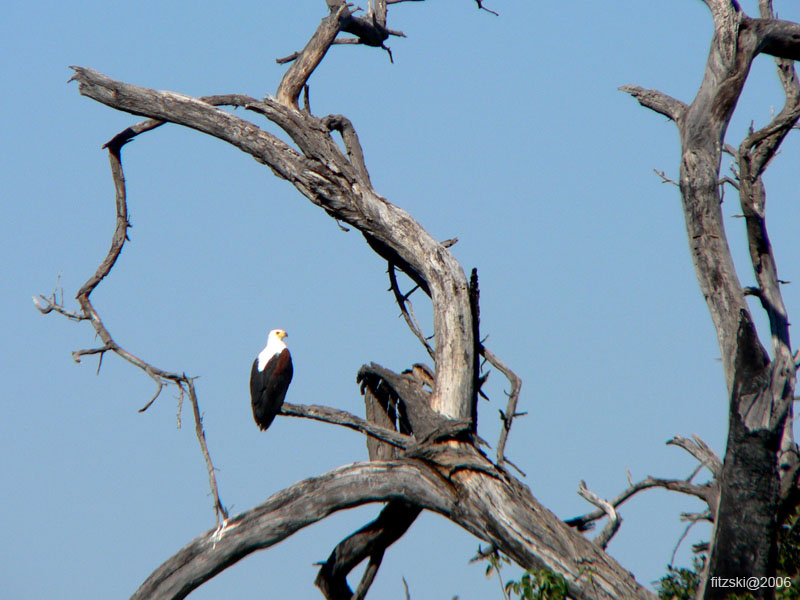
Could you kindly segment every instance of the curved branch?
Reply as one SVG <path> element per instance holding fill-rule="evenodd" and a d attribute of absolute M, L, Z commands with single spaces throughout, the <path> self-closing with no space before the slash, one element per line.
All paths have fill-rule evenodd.
<path fill-rule="evenodd" d="M 665 479 L 649 476 L 634 484 L 620 494 L 609 502 L 615 509 L 638 493 L 651 488 L 660 488 L 681 493 L 699 498 L 711 506 L 715 506 L 718 493 L 715 484 L 696 485 L 684 480 Z M 586 514 L 566 520 L 566 524 L 580 531 L 585 531 L 593 528 L 593 523 L 607 515 L 606 510 L 597 510 Z"/>
<path fill-rule="evenodd" d="M 700 464 L 687 479 L 683 480 L 666 479 L 649 476 L 637 483 L 633 483 L 629 474 L 629 487 L 610 502 L 611 506 L 616 508 L 641 491 L 657 487 L 697 497 L 707 503 L 712 512 L 716 510 L 719 494 L 718 478 L 722 475 L 722 463 L 714 451 L 698 436 L 693 436 L 692 440 L 680 436 L 676 436 L 666 444 L 683 448 L 698 460 Z M 593 527 L 593 522 L 600 519 L 608 513 L 604 510 L 599 510 L 564 521 L 569 525 L 576 528 L 580 531 L 585 531 Z M 690 483 L 701 467 L 707 467 L 713 474 L 714 478 L 711 482 L 701 485 Z"/>
<path fill-rule="evenodd" d="M 594 539 L 594 543 L 605 550 L 610 541 L 617 532 L 622 523 L 622 519 L 617 512 L 612 504 L 588 489 L 585 482 L 581 480 L 578 492 L 579 495 L 604 512 L 608 517 L 608 523 L 601 533 Z"/>
<path fill-rule="evenodd" d="M 444 512 L 451 512 L 457 501 L 453 493 L 432 469 L 407 461 L 357 463 L 341 467 L 318 477 L 306 479 L 276 494 L 265 502 L 244 513 L 230 519 L 221 530 L 210 530 L 188 544 L 153 572 L 131 598 L 131 600 L 176 599 L 183 598 L 206 581 L 251 553 L 274 545 L 297 531 L 326 517 L 331 513 L 367 503 L 391 500 L 398 497 L 408 497 L 421 506 Z"/>
<path fill-rule="evenodd" d="M 517 413 L 517 404 L 522 385 L 522 381 L 512 370 L 487 348 L 482 345 L 481 352 L 488 362 L 500 371 L 509 381 L 511 385 L 511 389 L 508 393 L 508 401 L 506 411 L 500 411 L 503 426 L 498 443 L 496 456 L 497 464 L 502 466 L 507 460 L 505 456 L 505 447 L 512 423 L 514 418 L 526 413 Z"/>
<path fill-rule="evenodd" d="M 318 477 L 306 479 L 276 494 L 260 505 L 230 519 L 220 531 L 212 530 L 190 542 L 158 568 L 132 596 L 132 600 L 162 600 L 183 598 L 207 580 L 249 554 L 276 544 L 298 530 L 322 519 L 336 511 L 368 503 L 399 499 L 441 514 L 479 538 L 491 544 L 525 568 L 550 568 L 562 574 L 570 582 L 570 596 L 577 600 L 652 599 L 653 595 L 638 584 L 629 573 L 589 541 L 567 527 L 533 498 L 525 487 L 473 471 L 462 473 L 449 481 L 421 461 L 399 459 L 392 461 L 374 461 L 343 466 Z M 586 575 L 586 564 L 591 565 L 591 578 Z M 490 470 L 492 464 L 483 460 Z"/>
<path fill-rule="evenodd" d="M 80 93 L 117 109 L 184 125 L 222 139 L 269 165 L 277 175 L 289 181 L 305 196 L 332 216 L 361 230 L 367 239 L 388 249 L 424 279 L 433 300 L 436 369 L 434 390 L 430 402 L 432 409 L 450 418 L 470 418 L 474 384 L 472 373 L 474 348 L 467 281 L 461 266 L 450 253 L 405 211 L 385 200 L 356 176 L 354 168 L 344 157 L 319 119 L 287 108 L 280 124 L 298 143 L 303 142 L 305 157 L 299 154 L 285 143 L 249 122 L 212 106 L 206 102 L 178 94 L 152 90 L 115 81 L 91 69 L 73 66 Z"/>
<path fill-rule="evenodd" d="M 322 124 L 330 131 L 335 130 L 339 132 L 346 149 L 349 162 L 353 165 L 358 175 L 365 184 L 371 186 L 371 182 L 365 160 L 362 147 L 356 131 L 349 119 L 341 115 L 330 115 L 322 119 Z"/>
<path fill-rule="evenodd" d="M 618 89 L 631 95 L 643 106 L 661 114 L 676 122 L 680 120 L 687 108 L 686 104 L 660 91 L 651 89 L 647 89 L 634 85 L 625 85 Z"/>
<path fill-rule="evenodd" d="M 312 73 L 324 57 L 340 30 L 340 18 L 347 7 L 343 2 L 342 5 L 325 17 L 322 21 L 312 37 L 284 75 L 279 85 L 276 96 L 280 102 L 295 109 L 299 110 L 298 101 L 300 94 Z"/>
<path fill-rule="evenodd" d="M 701 466 L 707 467 L 711 472 L 715 478 L 720 477 L 722 470 L 722 462 L 718 456 L 700 437 L 693 435 L 691 440 L 677 435 L 667 442 L 667 445 L 671 445 L 679 447 L 685 450 L 701 463 Z"/>
<path fill-rule="evenodd" d="M 227 519 L 228 513 L 220 498 L 214 469 L 208 449 L 193 380 L 185 375 L 166 371 L 152 365 L 124 349 L 114 340 L 91 302 L 90 296 L 100 283 L 111 271 L 121 253 L 127 239 L 127 230 L 130 225 L 128 218 L 126 187 L 121 158 L 121 148 L 137 134 L 159 127 L 163 123 L 152 119 L 123 131 L 103 146 L 108 149 L 111 170 L 115 188 L 116 222 L 110 250 L 96 271 L 79 290 L 76 298 L 81 308 L 82 320 L 88 320 L 104 344 L 101 348 L 73 352 L 73 358 L 77 363 L 84 355 L 99 354 L 98 373 L 105 353 L 110 351 L 142 370 L 155 381 L 158 387 L 154 396 L 139 412 L 146 410 L 159 396 L 166 381 L 178 387 L 182 398 L 185 391 L 189 395 L 193 408 L 196 435 L 206 464 L 211 492 L 214 499 L 214 508 L 217 521 Z M 75 318 L 74 314 L 55 305 L 55 293 L 50 308 L 70 318 Z M 40 308 L 40 312 L 46 313 L 51 311 Z"/>
<path fill-rule="evenodd" d="M 793 60 L 800 60 L 800 25 L 796 23 L 772 18 L 765 19 L 752 19 L 751 23 L 761 37 L 760 51 L 778 58 Z"/>
<path fill-rule="evenodd" d="M 420 508 L 401 501 L 392 501 L 384 508 L 376 519 L 363 527 L 338 544 L 318 573 L 315 583 L 322 591 L 327 600 L 356 600 L 364 597 L 373 580 L 386 549 L 401 537 L 402 537 L 421 512 Z M 347 575 L 366 558 L 370 558 L 370 562 L 354 596 L 346 580 Z"/>

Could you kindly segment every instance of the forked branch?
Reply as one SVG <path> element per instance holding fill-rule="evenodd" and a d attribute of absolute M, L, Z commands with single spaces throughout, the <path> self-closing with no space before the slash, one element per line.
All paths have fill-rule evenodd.
<path fill-rule="evenodd" d="M 181 397 L 186 393 L 192 403 L 196 434 L 207 468 L 209 483 L 214 500 L 214 508 L 217 521 L 227 519 L 228 513 L 220 498 L 214 469 L 203 430 L 200 410 L 193 380 L 184 374 L 173 373 L 161 369 L 128 352 L 114 340 L 92 303 L 90 296 L 103 279 L 111 272 L 127 240 L 127 230 L 130 226 L 128 217 L 126 187 L 121 159 L 121 148 L 134 136 L 159 126 L 161 122 L 149 120 L 120 133 L 104 146 L 108 150 L 112 176 L 115 188 L 116 221 L 110 249 L 93 276 L 78 290 L 77 299 L 81 310 L 80 314 L 66 310 L 62 305 L 56 303 L 55 293 L 50 300 L 40 295 L 42 301 L 37 303 L 37 307 L 44 314 L 55 311 L 74 320 L 88 320 L 103 343 L 99 348 L 75 351 L 72 356 L 79 363 L 82 356 L 100 354 L 100 362 L 105 352 L 112 352 L 143 371 L 156 382 L 157 388 L 155 395 L 139 412 L 146 410 L 160 394 L 165 383 L 170 383 L 178 387 Z"/>
<path fill-rule="evenodd" d="M 700 463 L 696 469 L 684 480 L 657 478 L 650 476 L 634 484 L 629 475 L 629 487 L 607 503 L 615 509 L 640 492 L 648 489 L 659 488 L 677 492 L 696 497 L 704 501 L 709 507 L 713 515 L 715 511 L 719 495 L 719 485 L 717 479 L 721 472 L 722 464 L 720 460 L 713 451 L 707 446 L 703 440 L 696 436 L 691 440 L 678 436 L 667 442 L 667 445 L 674 445 L 682 448 L 694 456 Z M 576 528 L 580 531 L 585 531 L 592 528 L 595 521 L 610 515 L 604 504 L 600 509 L 565 521 L 569 525 Z M 704 484 L 696 484 L 691 482 L 702 467 L 708 468 L 715 477 L 709 482 Z"/>
<path fill-rule="evenodd" d="M 608 521 L 602 532 L 592 541 L 600 547 L 605 549 L 610 541 L 619 529 L 621 525 L 622 520 L 615 508 L 611 503 L 589 490 L 585 482 L 581 480 L 578 492 L 579 495 L 604 512 L 608 517 Z"/>
<path fill-rule="evenodd" d="M 401 500 L 394 500 L 386 505 L 377 518 L 340 542 L 320 569 L 315 582 L 327 600 L 359 600 L 364 598 L 373 581 L 386 550 L 406 532 L 421 512 L 421 508 L 409 504 Z M 346 576 L 365 559 L 369 561 L 355 594 L 348 585 Z"/>
<path fill-rule="evenodd" d="M 489 363 L 502 373 L 508 380 L 511 386 L 511 390 L 507 393 L 508 399 L 507 406 L 505 411 L 500 410 L 500 415 L 502 423 L 502 427 L 497 447 L 496 458 L 498 466 L 502 466 L 505 462 L 509 462 L 505 455 L 505 448 L 512 424 L 514 418 L 525 415 L 526 413 L 517 413 L 517 406 L 523 380 L 492 352 L 482 344 L 481 347 L 481 353 Z"/>
<path fill-rule="evenodd" d="M 340 30 L 340 18 L 347 8 L 343 2 L 337 9 L 331 11 L 329 15 L 324 18 L 314 34 L 305 47 L 297 56 L 285 74 L 280 83 L 275 97 L 285 105 L 299 110 L 298 101 L 300 94 L 312 73 L 324 57 Z"/>

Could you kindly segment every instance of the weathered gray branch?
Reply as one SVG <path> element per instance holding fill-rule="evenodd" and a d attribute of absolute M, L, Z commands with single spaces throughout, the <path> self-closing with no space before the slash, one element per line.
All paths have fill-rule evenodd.
<path fill-rule="evenodd" d="M 719 483 L 714 479 L 708 483 L 701 485 L 690 483 L 697 471 L 696 469 L 687 479 L 681 480 L 658 478 L 650 476 L 634 484 L 629 478 L 630 486 L 608 503 L 615 509 L 638 493 L 647 489 L 660 488 L 693 496 L 704 501 L 713 512 L 716 508 L 719 495 Z M 717 477 L 721 471 L 722 465 L 718 457 L 701 439 L 695 435 L 691 441 L 679 436 L 667 441 L 667 445 L 673 445 L 683 448 L 695 457 L 700 463 L 700 467 L 707 467 Z M 602 518 L 608 514 L 607 510 L 601 509 L 567 520 L 567 524 L 581 531 L 591 529 L 594 522 Z"/>
<path fill-rule="evenodd" d="M 522 385 L 522 381 L 511 368 L 502 361 L 492 352 L 482 344 L 481 350 L 482 354 L 490 364 L 500 371 L 508 380 L 511 386 L 508 395 L 508 401 L 505 411 L 500 411 L 502 423 L 502 427 L 497 446 L 496 455 L 497 464 L 501 465 L 508 460 L 505 455 L 505 448 L 510 431 L 514 418 L 526 413 L 517 413 L 517 405 Z"/>
<path fill-rule="evenodd" d="M 103 347 L 72 352 L 74 360 L 79 363 L 82 356 L 99 354 L 98 373 L 105 352 L 112 352 L 143 371 L 156 382 L 157 390 L 153 397 L 139 412 L 146 410 L 159 396 L 165 383 L 173 383 L 179 390 L 182 401 L 184 394 L 189 395 L 195 421 L 195 431 L 207 469 L 209 484 L 214 501 L 214 508 L 217 521 L 227 519 L 228 513 L 220 498 L 214 467 L 208 448 L 193 379 L 185 375 L 162 370 L 127 351 L 114 340 L 92 303 L 91 294 L 114 267 L 127 240 L 127 230 L 130 226 L 128 219 L 127 194 L 121 156 L 121 148 L 136 135 L 160 126 L 161 121 L 150 120 L 125 130 L 103 146 L 108 149 L 111 172 L 115 188 L 116 221 L 110 249 L 96 271 L 79 290 L 76 297 L 81 309 L 80 314 L 67 310 L 56 302 L 55 292 L 50 300 L 40 296 L 44 303 L 36 302 L 37 308 L 44 314 L 55 311 L 72 319 L 89 321 L 98 337 L 103 341 Z"/>
<path fill-rule="evenodd" d="M 800 27 L 797 23 L 771 18 L 753 19 L 751 24 L 761 39 L 760 51 L 778 58 L 782 58 L 794 61 L 800 59 Z"/>
<path fill-rule="evenodd" d="M 324 18 L 316 31 L 303 50 L 298 54 L 280 82 L 276 95 L 278 101 L 288 106 L 299 110 L 298 105 L 298 99 L 311 74 L 321 62 L 340 30 L 340 18 L 347 9 L 343 2 L 340 7 L 332 10 L 330 14 Z"/>
<path fill-rule="evenodd" d="M 403 317 L 410 330 L 420 342 L 432 358 L 436 355 L 428 342 L 414 314 L 413 307 L 409 298 L 411 294 L 420 287 L 416 285 L 412 290 L 405 294 L 400 291 L 396 275 L 396 267 L 392 262 L 388 262 L 388 271 L 390 282 L 390 287 Z"/>
<path fill-rule="evenodd" d="M 701 465 L 709 469 L 715 478 L 720 476 L 722 469 L 722 462 L 718 456 L 702 439 L 694 434 L 690 440 L 681 436 L 676 436 L 667 442 L 667 445 L 673 445 L 681 448 L 685 450 L 698 460 Z"/>
<path fill-rule="evenodd" d="M 620 90 L 633 96 L 641 105 L 665 116 L 676 122 L 680 119 L 687 107 L 686 104 L 667 95 L 657 90 L 647 89 L 633 85 L 620 86 Z"/>
<path fill-rule="evenodd" d="M 621 526 L 622 520 L 612 503 L 600 497 L 589 489 L 584 481 L 581 481 L 578 491 L 579 495 L 598 508 L 606 514 L 608 521 L 603 530 L 593 541 L 596 545 L 605 550 L 608 544 Z"/>
<path fill-rule="evenodd" d="M 390 248 L 424 278 L 432 293 L 434 316 L 436 380 L 430 407 L 450 418 L 469 417 L 473 385 L 471 370 L 474 349 L 471 338 L 471 320 L 466 278 L 455 258 L 406 212 L 382 198 L 365 182 L 360 180 L 354 167 L 347 160 L 330 137 L 328 130 L 319 119 L 273 102 L 268 117 L 287 130 L 305 154 L 299 154 L 284 142 L 247 121 L 200 100 L 169 92 L 156 91 L 115 81 L 93 70 L 75 67 L 75 78 L 82 94 L 117 109 L 190 127 L 228 142 L 271 167 L 276 174 L 292 183 L 303 195 L 338 219 L 359 229 L 367 236 Z"/>
<path fill-rule="evenodd" d="M 387 504 L 376 519 L 349 536 L 338 544 L 318 573 L 315 583 L 320 589 L 327 600 L 360 600 L 364 598 L 373 581 L 386 550 L 406 532 L 421 512 L 421 508 L 407 503 L 401 500 L 394 500 Z M 345 578 L 357 565 L 368 558 L 369 563 L 354 595 Z"/>
<path fill-rule="evenodd" d="M 358 463 L 341 467 L 321 476 L 302 481 L 282 491 L 253 509 L 231 518 L 220 532 L 212 530 L 189 543 L 154 572 L 133 596 L 133 600 L 159 600 L 183 598 L 214 575 L 251 553 L 274 545 L 298 530 L 339 510 L 373 502 L 381 502 L 399 498 L 445 516 L 481 539 L 493 544 L 520 565 L 531 568 L 549 568 L 564 575 L 570 584 L 570 596 L 577 599 L 653 599 L 653 595 L 637 584 L 629 573 L 582 536 L 571 530 L 537 502 L 523 486 L 481 473 L 461 471 L 450 482 L 421 461 L 396 460 L 385 462 Z M 492 464 L 484 460 L 490 470 Z"/>
<path fill-rule="evenodd" d="M 355 430 L 396 447 L 404 449 L 413 444 L 413 439 L 408 436 L 370 422 L 345 411 L 322 405 L 297 405 L 285 402 L 282 406 L 280 414 L 287 416 L 299 417 L 311 419 L 338 425 Z"/>

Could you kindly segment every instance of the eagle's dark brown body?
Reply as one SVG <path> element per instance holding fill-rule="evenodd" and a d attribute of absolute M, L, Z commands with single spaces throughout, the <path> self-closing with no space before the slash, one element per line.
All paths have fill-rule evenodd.
<path fill-rule="evenodd" d="M 266 430 L 279 412 L 287 392 L 293 373 L 293 366 L 290 353 L 281 339 L 287 335 L 280 329 L 270 333 L 270 339 L 275 335 L 281 347 L 273 354 L 267 358 L 264 354 L 270 347 L 271 340 L 260 356 L 254 361 L 251 371 L 250 386 L 253 415 L 256 423 L 261 430 Z"/>

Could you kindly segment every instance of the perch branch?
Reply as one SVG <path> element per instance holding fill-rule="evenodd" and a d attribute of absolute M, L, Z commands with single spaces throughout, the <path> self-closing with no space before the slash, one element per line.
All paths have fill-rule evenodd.
<path fill-rule="evenodd" d="M 358 431 L 399 448 L 405 449 L 414 441 L 408 436 L 372 423 L 345 411 L 321 405 L 297 405 L 285 402 L 282 406 L 280 414 L 287 416 L 301 417 L 338 425 Z"/>

